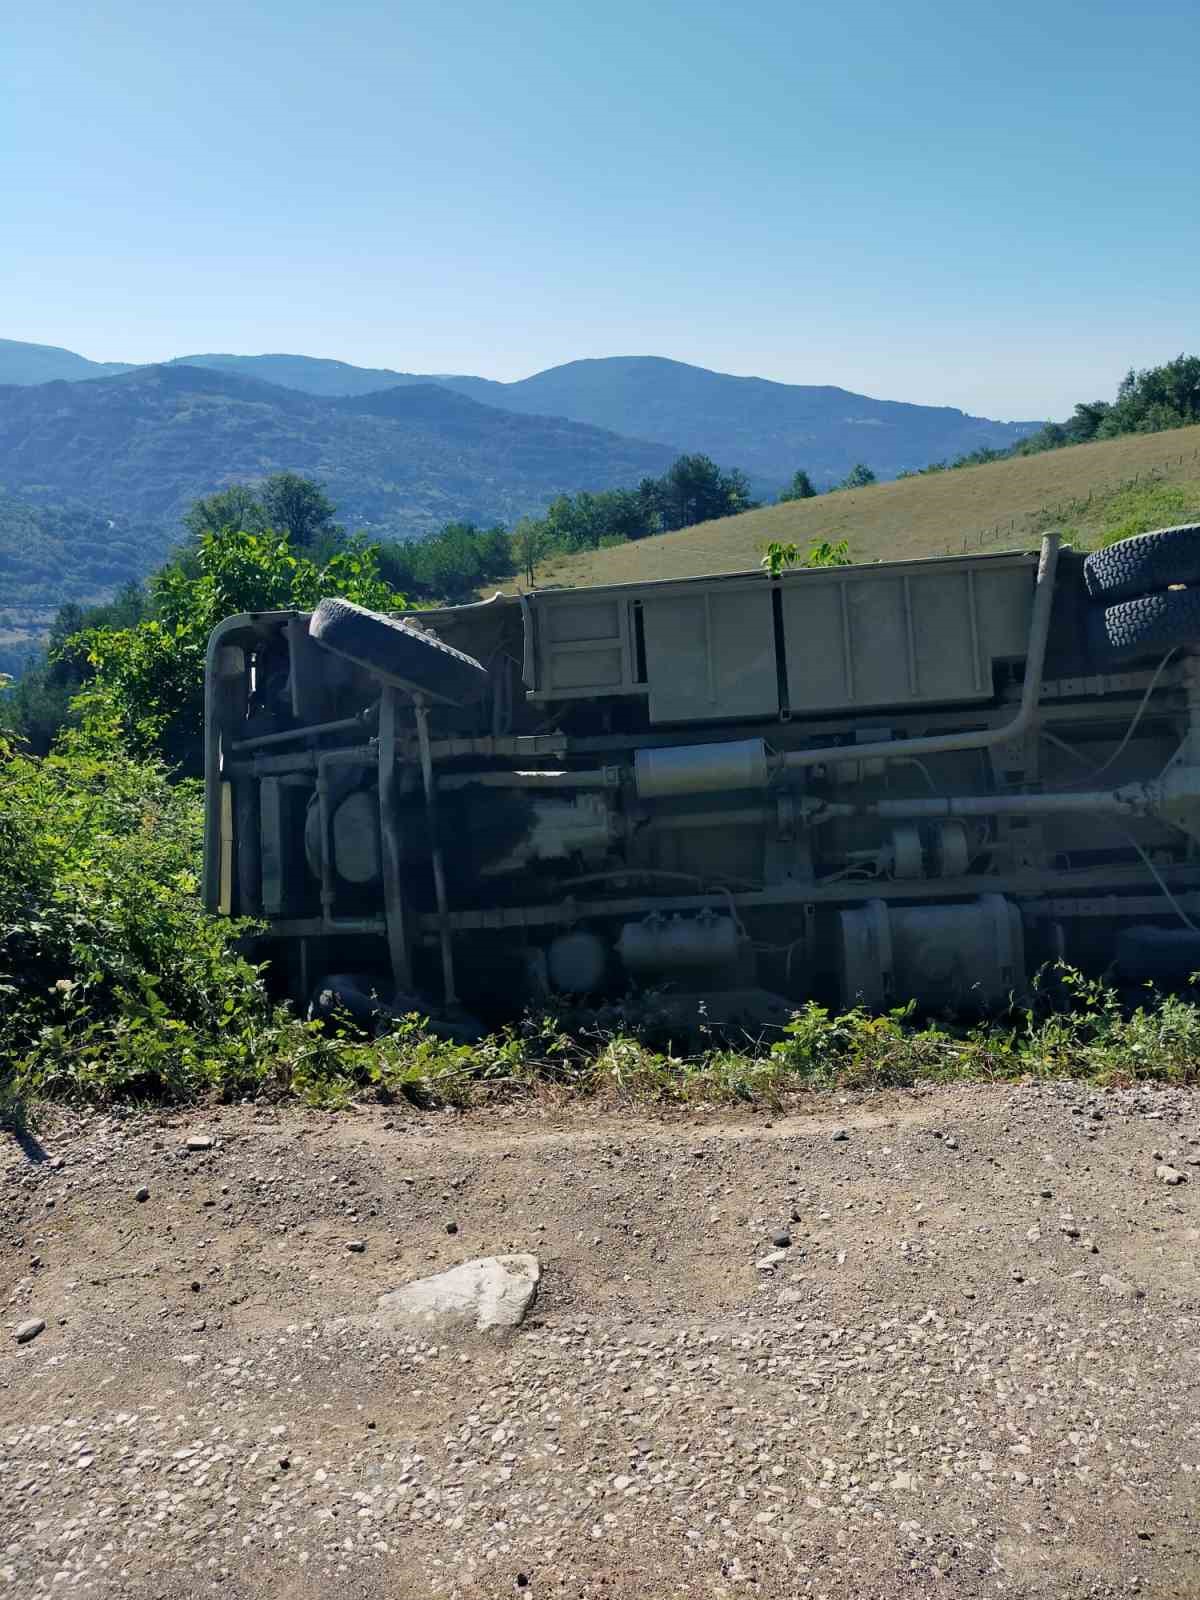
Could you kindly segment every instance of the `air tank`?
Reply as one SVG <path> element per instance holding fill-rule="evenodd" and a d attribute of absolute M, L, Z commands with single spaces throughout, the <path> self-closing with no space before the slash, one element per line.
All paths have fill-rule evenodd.
<path fill-rule="evenodd" d="M 635 785 L 639 799 L 658 799 L 704 793 L 766 788 L 769 775 L 766 743 L 760 738 L 746 740 L 667 748 L 638 750 L 635 755 Z"/>
<path fill-rule="evenodd" d="M 912 1000 L 922 1007 L 980 1011 L 1004 1004 L 1012 993 L 1019 996 L 1025 987 L 1023 928 L 1019 907 L 1000 894 L 986 894 L 970 902 L 894 907 L 876 898 L 860 909 L 842 911 L 838 918 L 842 1000 L 847 1007 L 859 1005 L 876 1011 Z"/>
<path fill-rule="evenodd" d="M 739 934 L 732 917 L 705 910 L 696 916 L 678 915 L 667 917 L 654 914 L 640 921 L 630 921 L 623 926 L 617 945 L 617 952 L 625 966 L 632 972 L 658 971 L 663 972 L 720 966 L 732 962 L 738 954 Z"/>

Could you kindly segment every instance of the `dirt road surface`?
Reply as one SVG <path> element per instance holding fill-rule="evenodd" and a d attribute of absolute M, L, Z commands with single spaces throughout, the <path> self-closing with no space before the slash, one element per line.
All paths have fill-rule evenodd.
<path fill-rule="evenodd" d="M 1200 1096 L 1179 1090 L 1109 1092 L 1032 1084 L 803 1101 L 794 1113 L 652 1115 L 582 1108 L 432 1114 L 379 1107 L 334 1115 L 241 1106 L 179 1115 L 51 1114 L 32 1136 L 0 1135 L 0 1591 L 21 1595 L 293 1597 L 542 1596 L 1200 1596 Z M 526 1324 L 506 1336 L 381 1334 L 356 1321 L 395 1286 L 479 1255 L 532 1250 L 544 1275 Z"/>

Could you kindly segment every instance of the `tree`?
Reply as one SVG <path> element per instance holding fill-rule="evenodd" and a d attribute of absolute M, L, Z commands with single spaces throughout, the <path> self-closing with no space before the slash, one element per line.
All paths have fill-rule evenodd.
<path fill-rule="evenodd" d="M 797 469 L 787 489 L 778 496 L 781 503 L 816 497 L 818 492 L 812 483 L 807 471 L 803 469 Z"/>
<path fill-rule="evenodd" d="M 273 474 L 261 485 L 260 496 L 263 520 L 266 526 L 285 534 L 295 549 L 327 548 L 340 540 L 343 531 L 334 521 L 336 509 L 319 483 L 290 472 Z"/>
<path fill-rule="evenodd" d="M 849 473 L 838 487 L 842 489 L 853 489 L 865 487 L 875 484 L 877 480 L 875 474 L 866 464 L 859 462 L 854 465 Z"/>
<path fill-rule="evenodd" d="M 536 565 L 543 558 L 550 548 L 549 526 L 544 519 L 537 519 L 526 516 L 519 521 L 512 535 L 514 554 L 530 588 L 534 587 Z"/>
<path fill-rule="evenodd" d="M 107 749 L 123 748 L 135 756 L 159 755 L 188 772 L 199 771 L 204 697 L 204 666 L 208 636 L 217 622 L 237 613 L 312 608 L 325 596 L 340 596 L 374 610 L 400 610 L 406 601 L 380 577 L 375 549 L 360 540 L 349 541 L 323 566 L 293 548 L 287 538 L 270 530 L 260 533 L 228 527 L 203 533 L 188 558 L 163 567 L 148 583 L 152 614 L 128 627 L 94 626 L 66 644 L 85 650 L 92 675 L 73 702 L 89 739 Z"/>
<path fill-rule="evenodd" d="M 257 491 L 250 485 L 238 483 L 197 499 L 183 516 L 183 523 L 192 543 L 196 543 L 204 532 L 227 527 L 248 531 L 260 532 L 265 525 L 263 510 Z"/>
<path fill-rule="evenodd" d="M 847 540 L 833 542 L 826 540 L 814 543 L 810 546 L 806 556 L 802 556 L 798 546 L 794 543 L 772 542 L 767 545 L 760 563 L 769 577 L 777 577 L 783 572 L 798 566 L 810 568 L 824 568 L 848 566 L 852 564 Z"/>
<path fill-rule="evenodd" d="M 736 514 L 754 506 L 748 481 L 739 469 L 723 472 L 706 454 L 691 454 L 678 457 L 661 481 L 665 524 L 672 528 L 688 527 L 697 523 Z"/>

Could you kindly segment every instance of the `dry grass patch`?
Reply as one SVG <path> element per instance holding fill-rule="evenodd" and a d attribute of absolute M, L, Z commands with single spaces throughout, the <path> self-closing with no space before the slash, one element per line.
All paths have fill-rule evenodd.
<path fill-rule="evenodd" d="M 770 541 L 792 542 L 805 549 L 815 541 L 847 539 L 855 562 L 902 559 L 1029 546 L 1052 520 L 1075 534 L 1080 542 L 1094 542 L 1119 510 L 1118 501 L 1147 487 L 1176 486 L 1182 497 L 1183 513 L 1164 511 L 1165 521 L 1200 515 L 1200 426 L 1149 435 L 1134 435 L 991 464 L 920 477 L 773 506 L 624 545 L 550 558 L 538 567 L 538 586 L 632 582 L 753 569 Z"/>

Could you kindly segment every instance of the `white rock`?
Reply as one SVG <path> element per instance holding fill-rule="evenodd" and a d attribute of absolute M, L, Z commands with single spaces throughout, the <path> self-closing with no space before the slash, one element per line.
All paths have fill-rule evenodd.
<path fill-rule="evenodd" d="M 1167 1164 L 1160 1164 L 1156 1169 L 1155 1176 L 1158 1181 L 1171 1185 L 1177 1185 L 1186 1182 L 1185 1176 L 1175 1168 Z"/>
<path fill-rule="evenodd" d="M 384 1331 L 403 1331 L 418 1325 L 439 1327 L 447 1331 L 466 1328 L 481 1332 L 519 1326 L 534 1298 L 540 1279 L 540 1264 L 533 1254 L 522 1254 L 474 1259 L 437 1275 L 415 1281 L 380 1297 L 373 1323 Z"/>

